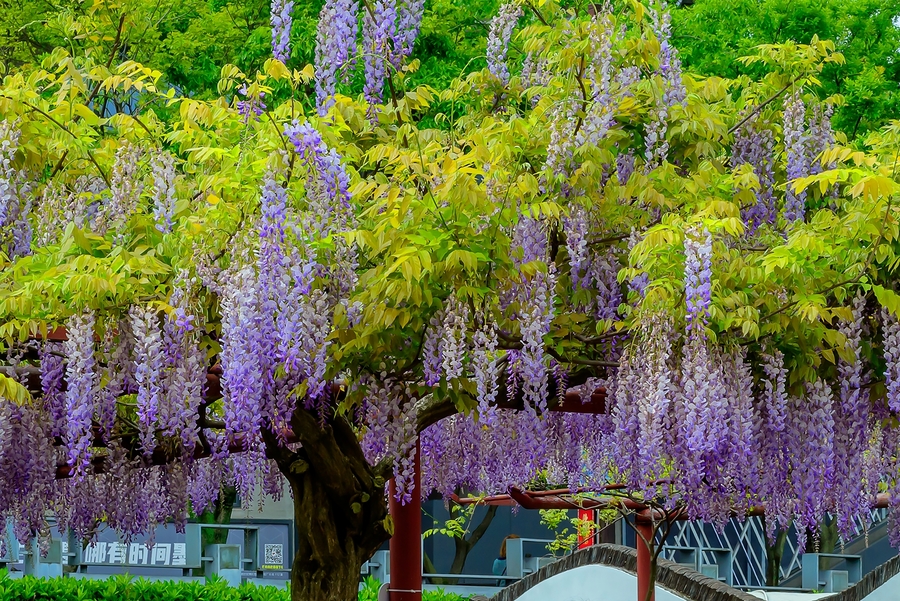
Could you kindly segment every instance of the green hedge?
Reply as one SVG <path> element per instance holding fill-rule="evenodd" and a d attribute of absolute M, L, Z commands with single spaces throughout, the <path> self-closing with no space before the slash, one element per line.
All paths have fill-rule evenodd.
<path fill-rule="evenodd" d="M 204 601 L 289 601 L 290 597 L 286 591 L 271 587 L 259 587 L 249 584 L 236 588 L 231 588 L 223 580 L 210 580 L 206 582 L 188 582 L 132 580 L 125 576 L 116 576 L 102 580 L 82 580 L 71 578 L 42 579 L 29 577 L 12 580 L 4 574 L 0 578 L 0 601 Z"/>
<path fill-rule="evenodd" d="M 378 593 L 381 583 L 372 577 L 367 577 L 362 588 L 359 595 L 359 601 L 377 601 L 378 597 Z M 435 591 L 423 591 L 423 601 L 466 601 L 469 597 L 463 597 L 457 594 L 445 592 L 441 590 Z"/>
<path fill-rule="evenodd" d="M 0 571 L 0 601 L 249 601 L 291 601 L 288 592 L 274 587 L 262 587 L 246 584 L 238 588 L 229 587 L 223 580 L 211 579 L 205 582 L 188 582 L 132 580 L 125 576 L 116 576 L 103 580 L 80 580 L 73 578 L 40 579 L 29 577 L 9 579 L 4 571 Z M 466 601 L 461 596 L 441 591 L 425 591 L 422 601 Z M 371 578 L 366 580 L 359 597 L 359 601 L 376 601 L 379 582 Z"/>

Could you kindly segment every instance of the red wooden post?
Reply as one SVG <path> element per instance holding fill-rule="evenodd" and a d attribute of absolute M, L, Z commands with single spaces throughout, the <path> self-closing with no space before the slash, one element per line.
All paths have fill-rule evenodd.
<path fill-rule="evenodd" d="M 654 590 L 649 598 L 647 596 L 650 586 L 652 561 L 650 549 L 645 541 L 653 542 L 654 533 L 652 523 L 648 521 L 637 518 L 635 521 L 636 530 L 640 535 L 636 537 L 637 563 L 637 601 L 654 601 L 655 597 L 655 585 Z"/>
<path fill-rule="evenodd" d="M 578 536 L 578 549 L 588 548 L 594 544 L 594 533 L 592 529 L 586 536 Z M 593 510 L 578 508 L 578 518 L 583 521 L 588 522 L 586 521 L 595 522 L 594 512 Z"/>
<path fill-rule="evenodd" d="M 390 601 L 422 601 L 422 595 L 421 512 L 419 454 L 419 446 L 417 441 L 414 459 L 414 490 L 411 501 L 404 506 L 394 499 L 395 486 L 393 478 L 390 482 L 390 512 L 394 527 L 394 533 L 390 540 L 390 574 L 389 597 Z"/>

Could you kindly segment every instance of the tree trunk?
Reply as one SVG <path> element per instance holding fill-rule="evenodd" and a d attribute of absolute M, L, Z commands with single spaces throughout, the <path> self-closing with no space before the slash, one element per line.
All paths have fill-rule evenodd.
<path fill-rule="evenodd" d="M 427 553 L 423 551 L 423 576 L 427 577 L 428 574 L 438 573 L 432 561 Z M 433 584 L 442 585 L 446 584 L 442 578 L 426 578 Z"/>
<path fill-rule="evenodd" d="M 774 587 L 779 585 L 781 579 L 780 572 L 784 547 L 787 537 L 787 529 L 782 529 L 777 532 L 774 544 L 770 544 L 767 535 L 763 536 L 764 543 L 766 548 L 767 563 L 766 568 L 766 586 Z M 766 529 L 765 518 L 761 518 L 763 533 Z"/>
<path fill-rule="evenodd" d="M 479 523 L 468 537 L 454 537 L 455 554 L 449 572 L 451 574 L 462 574 L 468 555 L 473 547 L 478 543 L 492 522 L 497 513 L 498 507 L 492 505 L 487 508 L 487 510 Z M 430 580 L 433 584 L 456 585 L 460 580 L 456 578 L 431 578 Z M 430 571 L 434 574 L 436 570 L 429 558 L 428 563 L 432 564 Z M 455 505 L 451 505 L 450 513 L 452 519 Z"/>
<path fill-rule="evenodd" d="M 291 596 L 293 601 L 353 601 L 357 600 L 360 568 L 389 537 L 393 529 L 385 498 L 383 468 L 370 466 L 365 460 L 354 431 L 345 417 L 337 416 L 321 427 L 317 417 L 299 408 L 292 419 L 292 429 L 303 445 L 297 452 L 280 446 L 270 432 L 264 433 L 267 454 L 274 459 L 291 486 L 298 537 L 298 543 L 291 570 Z"/>
<path fill-rule="evenodd" d="M 837 522 L 835 518 L 824 517 L 820 523 L 819 528 L 819 540 L 818 549 L 813 548 L 813 552 L 826 553 L 833 553 L 838 542 L 839 537 L 837 527 Z"/>

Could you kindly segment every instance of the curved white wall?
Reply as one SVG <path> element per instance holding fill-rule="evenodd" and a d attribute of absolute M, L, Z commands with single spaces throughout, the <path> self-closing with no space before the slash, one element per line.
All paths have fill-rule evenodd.
<path fill-rule="evenodd" d="M 586 565 L 569 570 L 543 581 L 520 596 L 518 601 L 628 601 L 635 600 L 637 596 L 637 580 L 633 574 L 612 567 L 599 565 Z M 683 597 L 674 594 L 657 586 L 656 591 L 656 601 L 685 601 Z"/>
<path fill-rule="evenodd" d="M 898 601 L 900 598 L 900 573 L 890 579 L 881 586 L 865 597 L 864 597 L 863 601 Z"/>

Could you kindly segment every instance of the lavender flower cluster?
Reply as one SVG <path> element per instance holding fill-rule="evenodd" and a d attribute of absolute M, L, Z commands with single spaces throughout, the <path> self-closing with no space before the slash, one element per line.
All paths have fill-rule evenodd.
<path fill-rule="evenodd" d="M 644 137 L 645 149 L 645 171 L 649 172 L 663 163 L 668 156 L 669 144 L 667 139 L 668 121 L 671 110 L 675 105 L 684 104 L 687 97 L 681 75 L 681 65 L 675 49 L 671 43 L 671 15 L 667 6 L 650 8 L 651 29 L 657 39 L 660 48 L 658 57 L 659 65 L 657 70 L 662 86 L 662 90 L 651 113 L 653 118 L 647 124 Z"/>
<path fill-rule="evenodd" d="M 712 271 L 711 267 L 712 249 L 712 236 L 704 227 L 703 231 L 692 230 L 686 231 L 685 242 L 685 278 L 684 282 L 687 313 L 687 331 L 693 337 L 702 336 L 702 330 L 705 326 L 711 304 L 712 292 Z"/>
<path fill-rule="evenodd" d="M 65 436 L 68 455 L 68 463 L 80 472 L 86 470 L 90 464 L 90 448 L 93 440 L 92 421 L 94 410 L 94 396 L 97 384 L 96 365 L 94 354 L 94 330 L 95 320 L 93 312 L 87 311 L 70 316 L 67 325 L 67 339 L 65 343 L 65 353 L 68 359 L 66 374 L 65 410 L 68 417 Z"/>
<path fill-rule="evenodd" d="M 362 448 L 368 462 L 373 465 L 386 458 L 390 458 L 393 462 L 394 472 L 395 496 L 403 505 L 410 501 L 414 492 L 414 454 L 418 440 L 415 425 L 415 406 L 409 389 L 402 384 L 394 381 L 385 374 L 381 374 L 377 377 L 370 376 L 364 379 L 366 394 L 363 404 L 366 428 L 362 442 Z"/>
<path fill-rule="evenodd" d="M 294 5 L 293 0 L 271 0 L 270 13 L 270 18 L 272 29 L 272 51 L 275 58 L 283 63 L 287 63 L 291 55 L 290 40 L 290 36 L 292 24 L 292 13 Z"/>
<path fill-rule="evenodd" d="M 8 120 L 2 120 L 0 124 L 0 248 L 5 248 L 7 256 L 14 258 L 30 254 L 33 234 L 30 217 L 31 209 L 31 187 L 23 171 L 16 168 L 14 163 L 21 131 L 16 124 Z"/>
<path fill-rule="evenodd" d="M 601 16 L 593 18 L 590 39 L 592 54 L 588 75 L 592 89 L 591 101 L 575 141 L 578 146 L 585 145 L 596 146 L 607 134 L 614 121 L 615 99 L 611 91 L 611 84 L 614 70 L 612 48 L 614 32 L 611 15 L 605 12 Z"/>
<path fill-rule="evenodd" d="M 785 218 L 788 222 L 803 221 L 805 213 L 806 190 L 795 191 L 793 183 L 796 179 L 809 175 L 810 164 L 808 134 L 806 128 L 805 105 L 798 90 L 785 100 L 783 129 L 785 150 L 787 160 L 787 186 L 785 204 Z"/>
<path fill-rule="evenodd" d="M 239 113 L 244 119 L 245 124 L 249 123 L 251 114 L 257 121 L 261 115 L 265 113 L 266 107 L 264 100 L 265 96 L 265 92 L 260 92 L 254 97 L 248 97 L 249 92 L 247 86 L 243 85 L 238 91 L 239 96 L 246 99 L 236 101 L 236 107 Z"/>
<path fill-rule="evenodd" d="M 135 305 L 129 311 L 130 323 L 135 342 L 135 357 L 136 361 L 135 379 L 137 387 L 137 396 L 136 401 L 142 449 L 148 457 L 156 447 L 155 430 L 159 419 L 163 392 L 162 379 L 165 357 L 157 312 L 150 307 L 143 307 Z"/>
<path fill-rule="evenodd" d="M 5 226 L 14 219 L 15 215 L 18 211 L 19 200 L 18 195 L 18 183 L 19 175 L 13 164 L 14 159 L 17 151 L 20 132 L 16 126 L 8 120 L 0 121 L 0 227 Z"/>
<path fill-rule="evenodd" d="M 336 151 L 325 144 L 320 133 L 308 123 L 295 122 L 284 129 L 286 135 L 309 170 L 307 181 L 308 214 L 318 216 L 314 224 L 316 230 L 322 234 L 330 227 L 342 227 L 346 225 L 347 214 L 350 208 L 349 177 Z"/>
<path fill-rule="evenodd" d="M 333 105 L 337 82 L 337 74 L 346 67 L 356 47 L 358 24 L 357 14 L 359 5 L 358 0 L 326 0 L 320 13 L 317 27 L 315 57 L 315 79 L 317 107 L 320 115 L 324 116 Z"/>
<path fill-rule="evenodd" d="M 97 232 L 104 233 L 109 229 L 120 230 L 138 207 L 140 196 L 143 190 L 143 184 L 137 176 L 142 150 L 137 146 L 126 141 L 117 150 L 110 180 L 110 195 L 105 204 L 99 209 L 94 226 Z"/>
<path fill-rule="evenodd" d="M 424 9 L 424 0 L 376 0 L 367 4 L 362 19 L 362 32 L 359 53 L 362 57 L 364 76 L 364 97 L 370 104 L 369 110 L 370 118 L 375 119 L 377 105 L 382 102 L 385 83 L 388 79 L 390 69 L 399 70 L 405 60 L 412 52 L 419 31 Z M 315 64 L 316 105 L 320 116 L 325 116 L 334 103 L 338 74 L 342 71 L 347 78 L 353 66 L 357 49 L 359 0 L 326 0 L 320 13 L 316 37 Z"/>
<path fill-rule="evenodd" d="M 743 210 L 743 217 L 748 226 L 751 236 L 761 224 L 774 224 L 777 214 L 774 197 L 774 137 L 770 129 L 759 128 L 754 122 L 750 122 L 738 130 L 732 151 L 732 165 L 736 167 L 745 164 L 751 165 L 759 183 L 759 187 L 755 190 L 756 204 Z"/>
<path fill-rule="evenodd" d="M 900 322 L 896 316 L 886 309 L 882 310 L 882 318 L 884 335 L 883 348 L 885 364 L 885 384 L 887 391 L 888 406 L 891 411 L 900 413 Z"/>
<path fill-rule="evenodd" d="M 174 158 L 170 153 L 163 151 L 154 155 L 151 160 L 151 166 L 153 185 L 152 197 L 153 201 L 153 213 L 157 229 L 163 233 L 171 233 L 173 224 L 173 217 L 175 213 L 176 194 L 175 183 L 176 175 Z"/>
<path fill-rule="evenodd" d="M 487 61 L 489 72 L 505 86 L 509 83 L 510 73 L 506 60 L 512 32 L 523 13 L 522 9 L 517 2 L 505 2 L 500 8 L 498 12 L 491 21 L 487 41 Z"/>

